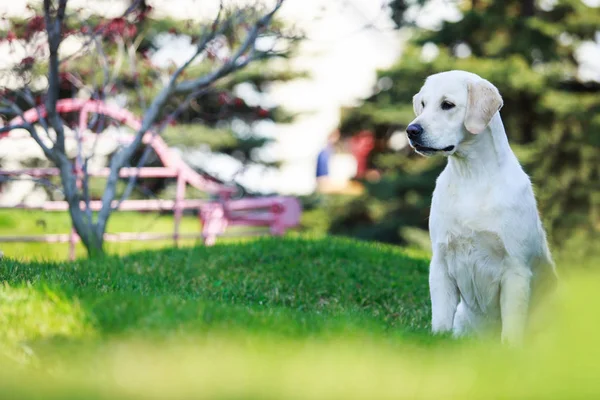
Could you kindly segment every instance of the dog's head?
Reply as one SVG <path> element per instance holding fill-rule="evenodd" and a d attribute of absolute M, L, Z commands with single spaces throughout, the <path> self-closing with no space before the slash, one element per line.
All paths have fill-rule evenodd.
<path fill-rule="evenodd" d="M 486 80 L 474 74 L 463 71 L 448 71 L 429 76 L 421 89 L 413 98 L 413 106 L 416 117 L 406 129 L 410 145 L 419 153 L 426 156 L 440 153 L 451 156 L 465 140 L 484 131 L 493 117 L 503 105 L 502 97 L 496 87 Z"/>

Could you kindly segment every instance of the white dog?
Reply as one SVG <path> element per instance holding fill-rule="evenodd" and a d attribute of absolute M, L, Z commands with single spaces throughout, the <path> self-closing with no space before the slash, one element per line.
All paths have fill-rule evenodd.
<path fill-rule="evenodd" d="M 449 71 L 429 76 L 422 88 L 412 99 L 416 117 L 407 128 L 410 145 L 420 154 L 426 156 L 442 154 L 448 157 L 447 166 L 438 178 L 433 195 L 429 225 L 433 253 L 429 277 L 432 311 L 432 331 L 437 332 L 452 331 L 455 336 L 486 331 L 492 328 L 500 328 L 502 341 L 513 345 L 521 342 L 527 324 L 531 297 L 538 283 L 554 280 L 556 276 L 545 233 L 539 217 L 531 183 L 510 147 L 499 112 L 504 102 L 497 88 L 477 75 L 462 71 Z"/>

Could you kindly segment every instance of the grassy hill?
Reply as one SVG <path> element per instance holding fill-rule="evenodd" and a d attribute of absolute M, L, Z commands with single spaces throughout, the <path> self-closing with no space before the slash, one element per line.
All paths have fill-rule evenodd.
<path fill-rule="evenodd" d="M 597 279 L 585 278 L 552 319 L 552 328 L 535 337 L 524 350 L 509 350 L 484 340 L 476 343 L 429 336 L 428 260 L 395 247 L 335 238 L 267 238 L 243 243 L 142 252 L 120 257 L 72 262 L 19 262 L 8 258 L 0 262 L 0 368 L 0 392 L 12 399 L 273 399 L 486 398 L 592 398 L 600 395 L 597 360 L 600 353 L 595 337 L 598 305 Z"/>

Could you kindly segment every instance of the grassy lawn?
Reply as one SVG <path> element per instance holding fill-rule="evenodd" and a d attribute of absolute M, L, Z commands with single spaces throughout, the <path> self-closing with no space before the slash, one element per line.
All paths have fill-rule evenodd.
<path fill-rule="evenodd" d="M 56 212 L 13 210 L 1 209 L 0 214 L 0 236 L 11 236 L 57 234 L 66 234 L 70 232 L 71 226 L 69 215 L 65 212 Z M 172 215 L 153 213 L 127 212 L 116 212 L 110 218 L 107 229 L 109 233 L 127 232 L 138 233 L 161 233 L 172 234 L 174 227 Z M 24 260 L 64 260 L 68 258 L 69 245 L 65 243 L 0 243 L 0 249 L 8 257 Z M 173 246 L 173 240 L 154 240 L 152 241 L 106 242 L 107 253 L 123 255 L 135 251 L 164 248 Z M 200 233 L 200 224 L 196 216 L 185 216 L 181 220 L 180 233 Z M 80 243 L 76 245 L 76 257 L 84 257 L 86 253 L 84 247 Z M 180 245 L 188 247 L 199 243 L 194 239 L 185 239 L 180 241 Z M 239 231 L 246 228 L 233 227 L 229 231 Z M 231 241 L 231 239 L 223 238 L 220 241 Z"/>
<path fill-rule="evenodd" d="M 566 296 L 547 329 L 535 336 L 523 350 L 506 349 L 490 342 L 457 341 L 430 336 L 427 275 L 428 260 L 395 247 L 331 238 L 264 239 L 240 243 L 143 252 L 101 260 L 69 262 L 20 262 L 5 258 L 0 264 L 0 355 L 0 393 L 11 399 L 273 399 L 485 398 L 597 398 L 600 393 L 597 334 L 599 301 L 597 276 L 570 282 L 565 289 Z"/>

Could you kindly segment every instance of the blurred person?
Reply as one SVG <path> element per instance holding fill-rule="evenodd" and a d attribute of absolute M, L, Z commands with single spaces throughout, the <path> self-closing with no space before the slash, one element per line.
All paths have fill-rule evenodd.
<path fill-rule="evenodd" d="M 357 162 L 357 167 L 356 178 L 362 178 L 366 177 L 368 170 L 368 157 L 375 145 L 375 141 L 373 133 L 364 129 L 350 138 L 350 149 Z"/>
<path fill-rule="evenodd" d="M 317 189 L 318 192 L 329 192 L 333 190 L 335 185 L 332 185 L 332 181 L 330 177 L 330 170 L 331 158 L 335 150 L 335 144 L 340 140 L 340 133 L 338 129 L 335 129 L 328 135 L 326 145 L 319 153 L 317 159 L 316 171 Z"/>
<path fill-rule="evenodd" d="M 342 150 L 343 145 L 340 142 L 340 133 L 337 128 L 328 135 L 326 146 L 322 149 L 317 158 L 316 174 L 317 182 L 317 192 L 330 194 L 335 193 L 352 194 L 356 194 L 361 191 L 361 187 L 351 180 L 356 175 L 357 167 L 357 161 L 354 155 Z"/>

